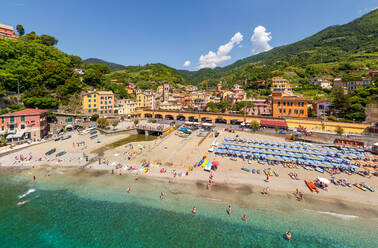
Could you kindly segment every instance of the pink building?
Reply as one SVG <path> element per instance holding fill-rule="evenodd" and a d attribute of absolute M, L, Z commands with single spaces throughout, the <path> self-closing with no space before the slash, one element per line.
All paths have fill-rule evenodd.
<path fill-rule="evenodd" d="M 246 111 L 248 115 L 270 115 L 271 113 L 270 109 L 270 105 L 269 105 L 268 101 L 264 100 L 253 100 L 250 102 L 252 102 L 254 106 L 246 108 Z"/>
<path fill-rule="evenodd" d="M 17 142 L 23 140 L 29 139 L 34 140 L 38 140 L 48 133 L 48 129 L 47 118 L 46 114 L 47 110 L 33 109 L 25 109 L 17 112 L 5 114 L 0 116 L 0 129 L 1 134 L 6 135 L 6 139 L 10 142 Z"/>

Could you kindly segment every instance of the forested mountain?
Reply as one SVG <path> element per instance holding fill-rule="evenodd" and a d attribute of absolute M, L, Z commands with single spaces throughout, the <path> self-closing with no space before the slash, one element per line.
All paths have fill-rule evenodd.
<path fill-rule="evenodd" d="M 287 45 L 274 48 L 272 50 L 265 52 L 239 60 L 232 64 L 222 68 L 208 69 L 204 69 L 194 72 L 180 70 L 179 72 L 188 80 L 198 83 L 206 79 L 216 78 L 217 80 L 238 79 L 231 75 L 235 73 L 245 72 L 250 69 L 256 73 L 254 66 L 269 65 L 278 65 L 271 69 L 275 69 L 282 70 L 291 66 L 298 66 L 304 69 L 308 65 L 325 64 L 345 62 L 352 62 L 367 58 L 376 59 L 378 52 L 378 10 L 375 10 L 347 24 L 334 26 L 329 27 L 305 39 L 292 44 Z M 244 79 L 248 79 L 249 75 L 244 75 Z M 334 66 L 324 66 L 331 69 Z M 317 66 L 314 65 L 316 74 Z M 265 70 L 256 70 L 260 72 Z"/>
<path fill-rule="evenodd" d="M 160 84 L 167 83 L 174 85 L 178 83 L 184 83 L 185 79 L 174 69 L 162 64 L 149 64 L 142 66 L 127 66 L 120 70 L 114 71 L 110 73 L 105 76 L 108 80 L 115 79 L 121 82 L 128 83 L 136 83 L 137 87 L 141 89 L 156 89 Z"/>
<path fill-rule="evenodd" d="M 125 67 L 125 66 L 111 62 L 109 62 L 96 58 L 89 58 L 82 61 L 84 62 L 84 63 L 89 65 L 96 64 L 103 64 L 107 65 L 110 69 L 112 71 L 121 69 Z"/>

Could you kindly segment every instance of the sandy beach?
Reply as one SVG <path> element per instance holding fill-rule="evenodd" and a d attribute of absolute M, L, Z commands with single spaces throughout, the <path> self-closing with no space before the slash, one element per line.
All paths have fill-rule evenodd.
<path fill-rule="evenodd" d="M 169 185 L 176 185 L 180 194 L 188 194 L 204 198 L 215 199 L 242 206 L 258 208 L 281 209 L 306 209 L 320 211 L 329 211 L 349 215 L 357 215 L 372 218 L 378 218 L 378 198 L 376 192 L 362 191 L 353 186 L 349 187 L 336 186 L 331 184 L 328 191 L 321 190 L 319 194 L 310 192 L 303 180 L 308 179 L 313 180 L 319 176 L 330 179 L 330 175 L 308 170 L 301 168 L 291 169 L 278 165 L 273 167 L 280 177 L 271 177 L 269 183 L 265 181 L 266 177 L 263 173 L 259 175 L 242 171 L 241 166 L 263 170 L 269 167 L 252 160 L 251 164 L 240 159 L 235 161 L 207 152 L 215 138 L 208 136 L 199 146 L 198 144 L 203 137 L 198 137 L 195 132 L 187 138 L 182 138 L 172 133 L 165 137 L 150 141 L 139 141 L 112 148 L 111 144 L 133 134 L 134 133 L 109 136 L 99 135 L 99 139 L 90 139 L 88 134 L 84 135 L 72 134 L 72 138 L 62 141 L 50 141 L 0 158 L 3 173 L 19 173 L 27 175 L 34 175 L 39 179 L 44 178 L 50 180 L 58 176 L 68 177 L 79 182 L 82 178 L 102 177 L 104 183 L 119 186 L 126 180 L 135 180 L 139 183 L 143 182 L 146 188 L 159 180 L 169 193 Z M 209 161 L 218 161 L 220 165 L 217 171 L 213 173 L 215 182 L 209 191 L 206 187 L 210 174 L 201 167 L 195 168 L 186 175 L 187 169 L 192 167 L 207 153 Z M 378 186 L 376 177 L 367 178 L 356 175 L 349 175 L 342 173 L 335 178 L 344 178 L 351 183 L 363 181 L 374 188 Z M 275 137 L 243 132 L 239 132 L 240 137 L 284 141 L 279 137 Z M 150 169 L 148 173 L 126 170 L 124 166 L 133 167 L 139 169 L 143 163 L 150 163 Z M 294 194 L 297 189 L 304 193 L 304 200 L 299 202 Z M 302 180 L 292 180 L 288 174 L 294 170 Z M 32 156 L 31 160 L 21 162 L 14 157 L 21 155 L 25 157 Z M 217 141 L 221 141 L 231 133 L 221 131 Z M 53 147 L 58 151 L 49 157 L 43 154 Z M 262 190 L 268 186 L 270 190 L 269 195 L 261 195 Z M 62 150 L 68 152 L 57 159 L 54 155 Z M 122 164 L 124 168 L 116 169 L 117 164 Z M 76 142 L 84 142 L 82 146 L 77 147 Z M 159 172 L 164 168 L 166 173 Z M 88 156 L 88 162 L 83 156 Z M 98 159 L 102 159 L 100 165 Z"/>

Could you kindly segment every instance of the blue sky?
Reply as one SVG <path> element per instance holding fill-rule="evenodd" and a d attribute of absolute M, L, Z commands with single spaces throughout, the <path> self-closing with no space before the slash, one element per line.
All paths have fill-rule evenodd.
<path fill-rule="evenodd" d="M 1 12 L 0 23 L 11 25 L 23 24 L 26 32 L 33 31 L 53 35 L 59 40 L 58 47 L 66 53 L 78 55 L 83 58 L 95 57 L 125 65 L 134 65 L 160 62 L 176 68 L 194 70 L 203 67 L 225 66 L 237 60 L 274 47 L 291 43 L 307 37 L 331 25 L 344 24 L 370 11 L 378 6 L 378 0 L 283 0 L 277 1 L 267 0 L 263 1 L 245 0 L 190 0 L 186 1 L 176 0 L 109 0 L 105 1 L 95 0 L 67 0 L 63 1 L 53 0 L 0 0 Z M 190 65 L 184 68 L 185 61 L 190 61 Z M 250 41 L 254 34 L 254 42 Z"/>

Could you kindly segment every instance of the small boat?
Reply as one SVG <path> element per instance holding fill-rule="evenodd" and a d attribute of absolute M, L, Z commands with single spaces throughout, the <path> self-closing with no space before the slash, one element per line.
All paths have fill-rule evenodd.
<path fill-rule="evenodd" d="M 252 169 L 252 173 L 255 174 L 256 172 L 256 170 L 254 169 Z"/>
<path fill-rule="evenodd" d="M 273 171 L 276 177 L 279 177 L 279 175 L 275 170 Z"/>
<path fill-rule="evenodd" d="M 251 172 L 250 171 L 248 168 L 243 167 L 240 169 L 247 172 Z"/>
<path fill-rule="evenodd" d="M 29 200 L 25 200 L 27 201 L 22 201 L 17 203 L 18 206 L 23 205 L 31 201 Z"/>
<path fill-rule="evenodd" d="M 353 185 L 363 191 L 366 191 L 366 188 L 361 185 L 357 183 L 356 183 Z"/>
<path fill-rule="evenodd" d="M 90 139 L 94 139 L 98 137 L 98 135 L 96 134 L 91 136 L 90 135 Z"/>
<path fill-rule="evenodd" d="M 27 192 L 17 197 L 20 199 L 21 199 L 32 193 L 36 191 L 35 189 L 29 189 Z"/>
<path fill-rule="evenodd" d="M 364 182 L 360 183 L 360 185 L 372 192 L 375 192 L 375 189 L 371 187 L 370 187 L 364 183 L 362 183 Z"/>
<path fill-rule="evenodd" d="M 315 192 L 314 191 L 318 193 L 319 193 L 319 191 L 315 184 L 311 181 L 305 180 L 305 183 L 311 191 L 311 192 Z"/>
<path fill-rule="evenodd" d="M 56 157 L 62 156 L 67 153 L 65 152 L 67 151 L 62 151 L 58 153 L 57 152 Z"/>
<path fill-rule="evenodd" d="M 315 170 L 321 173 L 324 173 L 324 169 L 320 168 L 321 167 L 316 167 Z"/>
<path fill-rule="evenodd" d="M 262 173 L 261 172 L 258 168 L 257 173 L 258 174 Z"/>
<path fill-rule="evenodd" d="M 46 156 L 53 154 L 56 150 L 56 148 L 54 148 L 45 153 Z"/>

